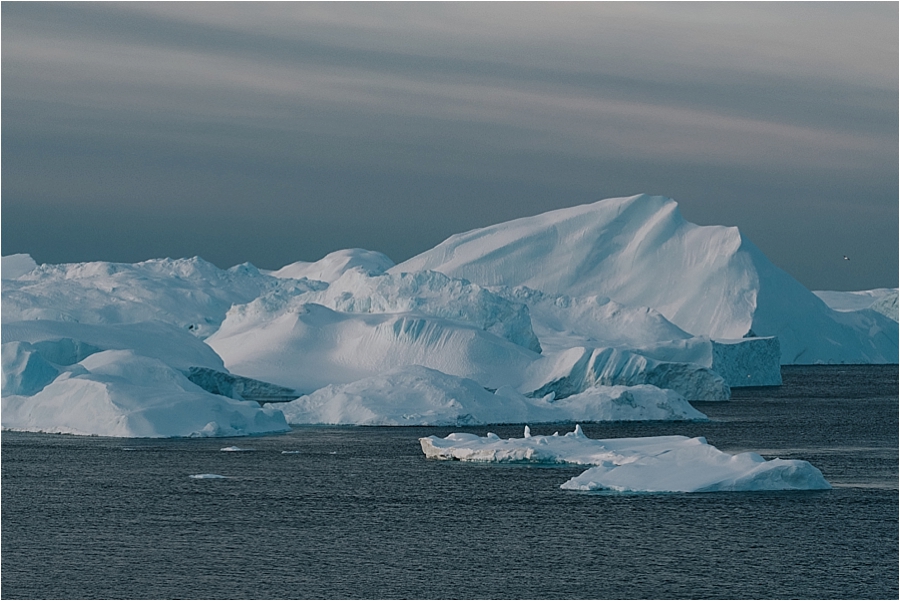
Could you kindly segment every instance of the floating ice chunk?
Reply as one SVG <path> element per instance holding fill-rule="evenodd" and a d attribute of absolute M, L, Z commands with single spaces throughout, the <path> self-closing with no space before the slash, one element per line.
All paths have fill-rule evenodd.
<path fill-rule="evenodd" d="M 255 450 L 248 448 L 242 448 L 235 446 L 225 447 L 220 449 L 220 451 L 225 452 L 249 452 Z"/>
<path fill-rule="evenodd" d="M 587 438 L 578 424 L 574 431 L 562 436 L 527 436 L 521 439 L 503 439 L 456 433 L 441 439 L 433 436 L 419 439 L 427 458 L 485 462 L 567 463 L 596 466 L 562 484 L 561 488 L 575 490 L 602 490 L 648 492 L 690 492 L 780 490 L 815 490 L 832 488 L 820 471 L 806 461 L 774 459 L 768 461 L 755 453 L 727 454 L 713 447 L 702 437 L 667 436 L 600 440 Z"/>
<path fill-rule="evenodd" d="M 201 474 L 190 475 L 189 478 L 196 479 L 226 479 L 227 477 L 222 475 L 209 473 Z"/>
<path fill-rule="evenodd" d="M 280 453 L 283 454 L 300 454 L 301 452 L 302 451 L 292 450 L 284 450 Z"/>

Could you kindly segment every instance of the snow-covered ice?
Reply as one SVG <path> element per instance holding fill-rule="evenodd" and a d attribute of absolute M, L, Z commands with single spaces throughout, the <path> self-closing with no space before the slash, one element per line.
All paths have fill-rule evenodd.
<path fill-rule="evenodd" d="M 349 270 L 360 269 L 368 275 L 377 275 L 383 273 L 395 264 L 387 255 L 378 252 L 357 248 L 334 251 L 316 262 L 297 261 L 274 271 L 266 273 L 279 278 L 306 279 L 331 283 L 338 279 Z"/>
<path fill-rule="evenodd" d="M 675 392 L 650 386 L 597 386 L 559 400 L 550 395 L 540 398 L 528 398 L 507 386 L 491 393 L 473 380 L 453 376 L 420 366 L 407 366 L 344 385 L 330 385 L 289 403 L 279 405 L 289 423 L 296 424 L 423 425 L 463 425 L 530 422 L 535 423 L 569 422 L 577 419 L 585 421 L 652 420 L 703 420 L 707 418 Z"/>
<path fill-rule="evenodd" d="M 560 352 L 548 354 L 530 364 L 519 390 L 533 396 L 540 396 L 552 393 L 559 399 L 582 392 L 594 386 L 625 386 L 650 385 L 675 391 L 689 400 L 726 400 L 730 398 L 730 387 L 720 375 L 700 364 L 658 361 L 630 351 L 617 349 L 575 347 Z"/>
<path fill-rule="evenodd" d="M 767 461 L 756 453 L 748 452 L 732 455 L 718 450 L 701 437 L 667 436 L 639 438 L 604 439 L 588 439 L 579 426 L 566 435 L 534 436 L 526 425 L 524 438 L 501 439 L 491 432 L 484 437 L 466 433 L 453 433 L 444 438 L 433 436 L 419 439 L 421 446 L 427 458 L 482 462 L 520 462 L 589 465 L 593 467 L 562 484 L 561 488 L 573 490 L 602 490 L 642 492 L 691 492 L 789 490 L 818 490 L 831 488 L 819 470 L 806 461 L 774 459 Z"/>
<path fill-rule="evenodd" d="M 219 331 L 206 341 L 224 360 L 227 368 L 235 373 L 295 389 L 302 393 L 310 393 L 325 386 L 345 384 L 384 373 L 397 367 L 421 365 L 452 375 L 474 379 L 483 386 L 493 388 L 518 384 L 525 368 L 540 355 L 480 328 L 460 322 L 412 313 L 344 313 L 316 304 L 265 305 L 257 302 L 231 310 Z"/>
<path fill-rule="evenodd" d="M 814 294 L 824 301 L 833 310 L 842 312 L 859 311 L 870 309 L 879 313 L 893 320 L 898 322 L 898 288 L 880 288 L 871 290 L 855 291 L 814 291 Z"/>
<path fill-rule="evenodd" d="M 696 226 L 685 221 L 671 199 L 641 195 L 564 209 L 456 235 L 429 251 L 398 265 L 379 252 L 357 249 L 338 250 L 315 262 L 295 262 L 276 271 L 262 271 L 247 263 L 223 270 L 201 259 L 156 259 L 134 264 L 99 262 L 39 266 L 28 254 L 2 257 L 3 428 L 124 436 L 240 435 L 285 430 L 282 408 L 292 423 L 440 424 L 669 419 L 704 419 L 687 400 L 727 400 L 732 387 L 780 384 L 780 363 L 851 362 L 898 362 L 897 290 L 813 294 L 772 264 L 736 228 Z M 276 403 L 263 409 L 244 398 Z"/>
<path fill-rule="evenodd" d="M 190 475 L 189 478 L 196 479 L 226 479 L 227 477 L 222 475 L 210 473 L 200 474 Z"/>
<path fill-rule="evenodd" d="M 2 263 L 0 263 L 0 277 L 5 280 L 12 280 L 17 278 L 34 270 L 38 265 L 29 254 L 15 254 L 2 257 Z"/>
<path fill-rule="evenodd" d="M 184 329 L 202 339 L 215 331 L 232 304 L 248 302 L 269 289 L 284 286 L 325 286 L 307 282 L 285 281 L 260 273 L 253 265 L 246 264 L 223 270 L 195 256 L 190 259 L 156 259 L 134 264 L 98 262 L 52 265 L 44 264 L 14 279 L 4 279 L 2 290 L 2 323 L 27 320 L 47 320 L 102 325 L 162 321 Z"/>
<path fill-rule="evenodd" d="M 3 429 L 117 437 L 186 437 L 235 436 L 281 432 L 289 430 L 282 413 L 276 409 L 262 408 L 255 402 L 239 401 L 208 393 L 192 383 L 179 371 L 156 359 L 138 355 L 129 349 L 93 353 L 78 363 L 61 368 L 58 376 L 30 395 L 4 394 L 2 398 Z"/>
<path fill-rule="evenodd" d="M 434 270 L 485 286 L 526 286 L 547 294 L 583 297 L 602 295 L 624 305 L 653 308 L 681 329 L 694 335 L 729 340 L 752 336 L 779 336 L 783 364 L 836 363 L 898 363 L 897 326 L 880 316 L 854 320 L 844 319 L 788 274 L 775 266 L 736 227 L 698 226 L 683 219 L 674 200 L 659 196 L 637 195 L 553 211 L 454 235 L 434 248 L 391 268 L 388 273 Z"/>

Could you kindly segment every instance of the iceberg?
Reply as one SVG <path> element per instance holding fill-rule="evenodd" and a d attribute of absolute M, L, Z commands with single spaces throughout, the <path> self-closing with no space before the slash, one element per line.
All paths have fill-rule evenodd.
<path fill-rule="evenodd" d="M 733 455 L 723 452 L 708 444 L 704 437 L 665 436 L 640 438 L 588 439 L 579 425 L 566 435 L 534 436 L 526 425 L 524 438 L 503 439 L 489 432 L 485 437 L 464 433 L 453 433 L 442 439 L 435 436 L 420 438 L 421 446 L 426 458 L 481 462 L 515 462 L 588 465 L 593 467 L 560 485 L 562 489 L 588 491 L 603 490 L 623 492 L 692 492 L 790 490 L 824 490 L 832 488 L 819 470 L 806 461 L 774 459 L 766 460 L 756 453 L 748 452 Z"/>
<path fill-rule="evenodd" d="M 186 371 L 193 367 L 207 368 L 212 370 L 225 371 L 224 362 L 209 346 L 183 329 L 164 322 L 152 321 L 137 323 L 96 325 L 88 323 L 40 320 L 3 323 L 0 337 L 4 345 L 11 342 L 28 342 L 38 348 L 47 359 L 57 364 L 68 365 L 79 362 L 94 353 L 103 350 L 134 350 L 138 354 L 157 359 L 176 369 Z"/>
<path fill-rule="evenodd" d="M 56 378 L 24 392 L 33 394 L 2 394 L 3 429 L 14 430 L 133 438 L 237 436 L 282 432 L 290 430 L 281 412 L 250 401 L 239 401 L 208 393 L 192 383 L 179 371 L 156 359 L 141 356 L 130 350 L 113 350 L 93 353 L 78 363 L 64 367 Z M 10 366 L 4 365 L 5 374 Z"/>
<path fill-rule="evenodd" d="M 216 330 L 232 304 L 249 302 L 267 290 L 283 286 L 313 287 L 324 284 L 283 280 L 262 274 L 250 263 L 223 270 L 195 256 L 190 259 L 157 259 L 134 264 L 98 262 L 40 266 L 10 281 L 4 278 L 2 290 L 2 324 L 19 321 L 45 320 L 100 325 L 161 321 L 183 329 L 202 339 Z"/>
<path fill-rule="evenodd" d="M 315 262 L 298 261 L 285 266 L 268 274 L 278 278 L 291 279 L 304 279 L 320 281 L 330 283 L 338 279 L 349 270 L 361 270 L 368 275 L 377 275 L 381 274 L 394 265 L 393 261 L 385 255 L 379 252 L 356 248 L 336 251 L 329 254 Z"/>
<path fill-rule="evenodd" d="M 397 265 L 381 253 L 356 248 L 336 251 L 315 262 L 298 262 L 267 272 L 247 263 L 223 270 L 201 259 L 156 259 L 133 264 L 98 262 L 39 266 L 28 254 L 2 257 L 2 361 L 3 427 L 116 436 L 248 435 L 287 428 L 279 405 L 292 423 L 391 424 L 447 424 L 624 420 L 705 419 L 687 400 L 728 400 L 733 387 L 778 385 L 781 363 L 898 362 L 897 289 L 851 293 L 811 293 L 771 263 L 733 227 L 700 227 L 684 220 L 671 199 L 641 195 L 564 209 L 455 235 L 433 249 Z"/>
<path fill-rule="evenodd" d="M 472 325 L 414 313 L 344 313 L 316 304 L 273 303 L 271 297 L 263 297 L 252 303 L 233 308 L 219 330 L 206 341 L 223 359 L 228 370 L 237 374 L 291 388 L 305 395 L 328 385 L 346 384 L 408 365 L 420 365 L 452 375 L 476 380 L 480 385 L 494 389 L 517 384 L 521 379 L 523 371 L 539 354 Z"/>
<path fill-rule="evenodd" d="M 438 246 L 389 269 L 388 273 L 434 270 L 487 287 L 527 287 L 551 295 L 582 297 L 602 295 L 622 305 L 653 308 L 677 327 L 693 335 L 725 340 L 778 336 L 783 364 L 838 363 L 898 363 L 898 325 L 877 314 L 847 320 L 769 260 L 734 227 L 700 226 L 687 222 L 679 213 L 676 201 L 660 196 L 638 195 L 553 211 L 451 236 Z"/>
<path fill-rule="evenodd" d="M 345 385 L 331 385 L 279 406 L 290 424 L 397 425 L 441 426 L 531 422 L 536 423 L 570 422 L 576 419 L 587 421 L 649 420 L 705 420 L 706 416 L 695 409 L 677 393 L 650 386 L 597 386 L 558 401 L 551 395 L 541 398 L 528 398 L 507 386 L 491 393 L 473 380 L 449 375 L 426 367 L 414 365 L 399 368 Z"/>
<path fill-rule="evenodd" d="M 32 271 L 37 268 L 37 264 L 29 254 L 14 254 L 2 257 L 2 263 L 0 263 L 0 276 L 4 280 L 13 280 Z"/>
<path fill-rule="evenodd" d="M 552 393 L 557 398 L 564 398 L 584 391 L 595 386 L 623 386 L 651 385 L 675 391 L 689 400 L 705 400 L 710 401 L 729 400 L 731 393 L 730 387 L 720 375 L 698 364 L 690 363 L 657 361 L 631 351 L 606 348 L 596 349 L 576 347 L 561 352 L 550 354 L 532 362 L 519 389 L 531 396 L 541 396 Z"/>
<path fill-rule="evenodd" d="M 703 336 L 685 339 L 666 341 L 643 345 L 633 351 L 638 354 L 661 361 L 686 363 L 707 368 L 720 375 L 731 388 L 759 386 L 776 386 L 782 384 L 780 365 L 781 353 L 778 337 L 754 337 L 735 340 L 714 340 Z"/>
<path fill-rule="evenodd" d="M 841 312 L 861 311 L 870 309 L 894 321 L 898 321 L 898 288 L 881 288 L 877 289 L 858 291 L 814 291 L 815 295 L 825 302 L 831 309 Z"/>

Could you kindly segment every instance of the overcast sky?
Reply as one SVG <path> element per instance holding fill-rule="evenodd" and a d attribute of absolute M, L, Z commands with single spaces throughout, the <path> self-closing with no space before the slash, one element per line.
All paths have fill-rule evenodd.
<path fill-rule="evenodd" d="M 674 197 L 688 221 L 736 226 L 777 264 L 812 289 L 857 289 L 898 286 L 898 3 L 709 4 L 571 3 L 247 3 L 34 3 L 2 2 L 2 254 L 28 252 L 39 262 L 126 261 L 199 255 L 223 268 L 246 261 L 267 269 L 351 246 L 379 250 L 399 262 L 461 231 L 558 208 L 643 192 Z"/>

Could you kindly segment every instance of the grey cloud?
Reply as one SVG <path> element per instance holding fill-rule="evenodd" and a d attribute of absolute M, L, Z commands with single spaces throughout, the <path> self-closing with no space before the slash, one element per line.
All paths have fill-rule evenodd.
<path fill-rule="evenodd" d="M 890 4 L 674 4 L 599 3 L 561 4 L 213 4 L 205 3 L 45 4 L 3 3 L 4 254 L 46 248 L 47 260 L 76 256 L 113 259 L 162 247 L 194 248 L 189 229 L 151 218 L 155 208 L 218 224 L 197 252 L 218 262 L 257 261 L 271 267 L 345 246 L 369 245 L 400 260 L 460 229 L 613 195 L 646 191 L 678 197 L 689 219 L 741 225 L 779 265 L 799 265 L 801 281 L 817 287 L 889 286 L 896 277 L 896 231 L 881 232 L 883 223 L 897 222 L 897 7 Z M 160 229 L 154 241 L 129 250 L 127 236 L 109 244 L 105 256 L 67 234 L 43 241 L 9 225 L 11 219 L 32 223 L 54 206 L 81 207 L 112 228 L 134 218 Z M 848 221 L 856 223 L 834 239 L 858 253 L 894 257 L 881 267 L 829 282 L 827 271 L 812 269 L 827 243 L 794 227 L 794 242 L 780 239 L 793 223 L 823 221 L 814 231 Z M 228 239 L 252 216 L 261 231 L 280 232 L 264 250 L 247 235 L 237 244 Z M 310 219 L 320 226 L 291 241 L 285 225 Z"/>

